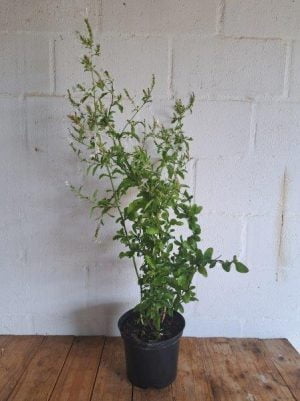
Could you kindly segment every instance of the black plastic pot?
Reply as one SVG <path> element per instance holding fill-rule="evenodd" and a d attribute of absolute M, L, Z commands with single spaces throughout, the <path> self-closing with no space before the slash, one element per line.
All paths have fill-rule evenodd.
<path fill-rule="evenodd" d="M 125 349 L 127 376 L 131 383 L 136 386 L 143 388 L 153 387 L 156 388 L 162 388 L 167 386 L 175 380 L 177 372 L 177 365 L 179 349 L 179 342 L 185 326 L 185 321 L 183 316 L 175 311 L 173 318 L 177 320 L 178 333 L 170 339 L 159 341 L 147 342 L 133 338 L 125 334 L 123 330 L 124 324 L 134 313 L 132 309 L 121 316 L 118 322 L 118 326 L 124 341 Z"/>

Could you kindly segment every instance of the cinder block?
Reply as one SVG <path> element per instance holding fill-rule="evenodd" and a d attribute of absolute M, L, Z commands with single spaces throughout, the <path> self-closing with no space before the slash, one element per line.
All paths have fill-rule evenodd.
<path fill-rule="evenodd" d="M 177 38 L 174 42 L 174 89 L 179 96 L 183 96 L 192 91 L 200 95 L 213 95 L 220 94 L 229 96 L 250 97 L 261 95 L 281 95 L 283 88 L 285 61 L 285 44 L 279 40 L 230 39 L 226 38 L 200 38 L 195 36 Z"/>
<path fill-rule="evenodd" d="M 218 264 L 214 269 L 210 269 L 208 278 L 205 278 L 199 275 L 196 276 L 195 282 L 197 289 L 197 296 L 199 302 L 193 303 L 193 316 L 200 316 L 205 319 L 219 321 L 223 321 L 225 316 L 233 320 L 240 321 L 243 317 L 245 313 L 245 309 L 249 310 L 249 298 L 247 294 L 249 290 L 249 281 L 252 278 L 247 274 L 240 274 L 233 270 L 227 274 Z M 236 335 L 239 335 L 239 331 L 236 331 Z"/>
<path fill-rule="evenodd" d="M 155 74 L 157 83 L 154 92 L 155 96 L 165 97 L 167 93 L 168 59 L 168 44 L 167 39 L 150 37 L 146 38 L 136 37 L 130 37 L 126 38 L 101 35 L 99 40 L 101 47 L 102 55 L 98 62 L 99 67 L 104 70 L 108 70 L 115 79 L 115 85 L 118 90 L 122 90 L 125 87 L 134 94 L 141 94 L 143 88 L 150 86 L 152 74 Z M 82 73 L 82 67 L 79 62 L 80 55 L 84 52 L 77 43 L 75 37 L 61 37 L 57 39 L 55 48 L 56 68 L 56 91 L 60 94 L 65 94 L 66 90 L 79 82 L 89 82 L 89 78 L 87 74 Z M 72 65 L 72 69 L 70 73 L 70 65 Z"/>
<path fill-rule="evenodd" d="M 200 159 L 197 165 L 196 200 L 208 211 L 233 215 L 258 214 L 264 214 L 275 213 L 279 206 L 281 191 L 281 175 L 284 168 L 280 160 L 264 157 L 255 157 L 246 159 L 234 158 Z"/>
<path fill-rule="evenodd" d="M 26 151 L 27 141 L 24 124 L 24 107 L 23 102 L 15 98 L 0 98 L 0 145 L 1 149 L 0 168 L 3 172 L 0 176 L 1 195 L 0 200 L 0 208 L 2 213 L 1 222 L 1 239 L 0 243 L 1 247 L 1 252 L 3 265 L 9 262 L 10 258 L 16 257 L 17 254 L 21 255 L 23 251 L 22 241 L 24 240 L 24 233 L 16 228 L 19 227 L 26 208 L 22 199 L 22 193 L 26 191 L 26 161 L 25 155 Z"/>
<path fill-rule="evenodd" d="M 20 34 L 0 33 L 0 47 L 1 57 L 0 74 L 1 78 L 0 87 L 0 93 L 16 94 L 32 92 L 45 93 L 49 93 L 50 87 L 49 47 L 49 40 L 45 35 L 27 34 Z"/>
<path fill-rule="evenodd" d="M 298 293 L 300 274 L 299 269 L 295 269 L 285 266 L 277 266 L 277 270 L 263 269 L 264 268 L 255 269 L 249 264 L 250 271 L 247 275 L 248 283 L 248 287 L 244 294 L 244 301 L 248 306 L 246 319 L 255 319 L 266 318 L 275 320 L 278 319 L 285 319 L 290 322 L 294 320 L 295 316 L 299 316 L 300 308 L 300 301 Z"/>
<path fill-rule="evenodd" d="M 28 148 L 32 155 L 32 159 L 27 162 L 34 170 L 38 164 L 40 169 L 33 171 L 33 177 L 44 174 L 49 179 L 54 178 L 57 183 L 60 178 L 63 180 L 62 174 L 66 172 L 69 166 L 70 156 L 70 149 L 68 146 L 68 128 L 71 125 L 67 116 L 70 109 L 67 99 L 50 97 L 30 97 L 26 99 L 26 119 Z M 63 170 L 60 169 L 63 165 Z"/>
<path fill-rule="evenodd" d="M 300 28 L 299 24 L 300 14 L 300 2 L 291 0 L 286 1 L 276 0 L 226 0 L 224 23 L 224 30 L 226 35 L 260 37 L 300 38 Z"/>
<path fill-rule="evenodd" d="M 192 115 L 188 112 L 184 121 L 184 133 L 193 139 L 190 144 L 190 153 L 193 158 L 198 158 L 241 155 L 245 154 L 248 150 L 250 131 L 251 109 L 251 103 L 247 102 L 231 101 L 204 101 L 196 97 Z M 155 99 L 151 106 L 152 114 L 146 116 L 151 119 L 153 115 L 161 123 L 169 127 L 173 111 L 173 107 L 174 101 L 165 99 L 159 100 Z"/>
<path fill-rule="evenodd" d="M 246 102 L 216 101 L 197 101 L 197 98 L 192 114 L 188 114 L 185 123 L 185 131 L 187 135 L 193 137 L 193 141 L 190 146 L 191 154 L 194 158 L 203 157 L 211 157 L 241 155 L 246 153 L 248 149 L 250 132 L 251 104 Z"/>
<path fill-rule="evenodd" d="M 300 41 L 295 41 L 294 43 L 293 41 L 292 57 L 291 70 L 290 83 L 290 87 L 289 94 L 291 97 L 299 99 L 300 97 Z"/>
<path fill-rule="evenodd" d="M 201 246 L 204 250 L 209 247 L 214 247 L 214 256 L 216 257 L 220 256 L 225 259 L 231 259 L 234 255 L 238 255 L 241 251 L 241 236 L 242 226 L 241 221 L 238 217 L 234 217 L 223 215 L 209 214 L 205 213 L 205 207 L 199 217 L 199 222 L 202 230 L 201 237 Z"/>
<path fill-rule="evenodd" d="M 36 31 L 63 32 L 68 31 L 73 32 L 83 27 L 83 19 L 88 17 L 91 24 L 97 27 L 99 23 L 100 6 L 100 2 L 93 0 L 73 0 L 72 2 L 56 0 L 37 2 L 38 1 L 3 0 L 1 3 L 1 9 L 0 20 L 1 30 L 10 32 L 17 31 Z"/>
<path fill-rule="evenodd" d="M 207 0 L 200 2 L 196 0 L 175 1 L 169 0 L 156 0 L 152 1 L 144 0 L 127 0 L 123 1 L 113 0 L 105 0 L 102 2 L 103 12 L 102 10 L 103 32 L 143 33 L 197 32 L 202 33 L 215 33 L 216 6 L 215 2 Z"/>
<path fill-rule="evenodd" d="M 0 98 L 0 146 L 1 150 L 0 167 L 2 174 L 0 174 L 0 185 L 1 189 L 0 204 L 1 215 L 0 222 L 0 249 L 1 259 L 0 263 L 1 269 L 0 292 L 0 313 L 2 317 L 0 324 L 0 333 L 7 333 L 16 331 L 29 330 L 25 316 L 22 325 L 18 321 L 17 315 L 27 308 L 30 293 L 27 264 L 28 248 L 29 244 L 28 235 L 23 224 L 25 217 L 27 205 L 26 195 L 28 172 L 26 161 L 26 137 L 24 125 L 24 110 L 23 101 L 15 98 Z"/>
<path fill-rule="evenodd" d="M 245 262 L 252 270 L 256 272 L 262 269 L 264 269 L 275 272 L 278 261 L 279 246 L 280 240 L 279 238 L 280 234 L 281 217 L 280 212 L 275 210 L 273 214 L 262 216 L 251 216 L 247 218 L 246 241 Z"/>
<path fill-rule="evenodd" d="M 276 281 L 276 271 L 274 270 L 253 267 L 252 265 L 248 265 L 250 273 L 244 274 L 237 273 L 234 268 L 228 274 L 217 267 L 209 271 L 209 276 L 207 279 L 197 276 L 197 296 L 200 302 L 192 304 L 194 307 L 193 312 L 194 316 L 201 314 L 202 317 L 211 319 L 220 320 L 225 316 L 241 321 L 246 319 L 251 320 L 268 318 L 273 320 L 282 319 L 293 321 L 298 314 L 300 306 L 298 294 L 299 280 L 299 273 L 297 269 L 287 269 L 286 275 L 284 280 Z M 247 332 L 242 334 L 246 336 Z"/>
<path fill-rule="evenodd" d="M 276 103 L 262 103 L 257 106 L 257 122 L 256 145 L 256 150 L 262 155 L 266 155 L 278 158 L 286 161 L 291 159 L 294 155 L 298 155 L 300 151 L 300 103 Z"/>
<path fill-rule="evenodd" d="M 1 58 L 0 71 L 1 80 L 0 83 L 0 93 L 17 93 L 23 92 L 23 78 L 21 73 L 23 64 L 23 58 L 20 53 L 21 53 L 21 48 L 18 44 L 19 40 L 19 36 L 12 34 L 0 33 L 0 52 L 2 56 Z"/>

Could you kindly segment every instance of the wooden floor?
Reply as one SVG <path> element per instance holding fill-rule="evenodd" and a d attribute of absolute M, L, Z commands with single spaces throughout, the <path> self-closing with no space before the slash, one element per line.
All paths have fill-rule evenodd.
<path fill-rule="evenodd" d="M 207 339 L 183 338 L 181 343 L 178 379 L 168 388 L 161 390 L 143 390 L 132 387 L 126 379 L 122 344 L 120 338 L 56 336 L 0 336 L 0 401 L 143 401 L 278 401 L 300 401 L 300 356 L 287 340 L 227 339 L 223 338 Z"/>

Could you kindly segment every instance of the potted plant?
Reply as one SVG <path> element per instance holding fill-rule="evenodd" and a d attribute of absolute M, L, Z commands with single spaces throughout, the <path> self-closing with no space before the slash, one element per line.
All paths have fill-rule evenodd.
<path fill-rule="evenodd" d="M 136 386 L 160 388 L 170 384 L 176 376 L 179 341 L 185 325 L 182 313 L 184 304 L 197 300 L 192 279 L 197 272 L 206 278 L 209 269 L 219 265 L 228 273 L 233 265 L 238 272 L 245 273 L 249 269 L 234 256 L 232 260 L 224 260 L 214 256 L 212 247 L 203 251 L 199 246 L 201 229 L 197 218 L 202 208 L 193 202 L 188 186 L 184 184 L 189 157 L 189 144 L 192 139 L 184 134 L 183 123 L 186 113 L 193 111 L 194 94 L 185 105 L 179 98 L 175 102 L 169 125 L 163 125 L 154 119 L 149 122 L 139 118 L 140 111 L 152 101 L 152 93 L 155 83 L 154 76 L 149 88 L 143 90 L 141 99 L 138 103 L 126 89 L 121 93 L 116 91 L 113 79 L 108 72 L 96 69 L 95 59 L 101 55 L 100 46 L 94 43 L 93 33 L 86 19 L 87 33 L 78 37 L 87 51 L 80 61 L 90 78 L 89 86 L 78 84 L 72 94 L 68 90 L 68 97 L 75 111 L 68 116 L 72 122 L 71 147 L 87 168 L 87 174 L 97 177 L 100 186 L 91 194 L 84 193 L 82 188 L 70 187 L 78 196 L 91 204 L 91 213 L 96 215 L 97 224 L 96 237 L 107 216 L 114 218 L 119 227 L 113 239 L 122 242 L 124 249 L 119 258 L 131 258 L 140 290 L 140 299 L 137 305 L 120 317 L 118 324 L 125 346 L 128 379 Z M 124 125 L 120 128 L 115 116 L 124 115 L 125 103 L 131 107 L 130 115 L 125 117 Z M 134 199 L 125 196 L 132 190 L 135 194 Z M 99 196 L 99 190 L 106 190 L 106 196 Z"/>

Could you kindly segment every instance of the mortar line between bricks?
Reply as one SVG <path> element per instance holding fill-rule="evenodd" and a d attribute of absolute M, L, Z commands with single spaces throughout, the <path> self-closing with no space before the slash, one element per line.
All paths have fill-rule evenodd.
<path fill-rule="evenodd" d="M 224 36 L 224 25 L 225 9 L 226 5 L 225 4 L 225 0 L 219 0 L 216 6 L 216 35 Z"/>
<path fill-rule="evenodd" d="M 270 97 L 262 98 L 258 97 L 254 98 L 248 98 L 236 97 L 220 95 L 209 95 L 205 96 L 201 95 L 196 95 L 197 102 L 230 102 L 251 103 L 255 103 L 256 105 L 268 103 L 273 102 L 273 103 L 292 104 L 300 104 L 300 98 L 296 98 Z M 51 94 L 50 93 L 34 92 L 28 92 L 22 93 L 21 91 L 17 93 L 4 92 L 0 92 L 0 98 L 17 98 L 21 96 L 28 97 L 65 98 L 64 94 L 55 93 Z M 172 100 L 165 97 L 157 97 L 157 100 Z"/>
<path fill-rule="evenodd" d="M 168 99 L 172 99 L 174 97 L 173 78 L 174 59 L 173 48 L 173 39 L 170 35 L 168 38 L 168 62 L 167 81 L 168 93 L 167 97 Z"/>
<path fill-rule="evenodd" d="M 248 228 L 248 220 L 246 216 L 242 216 L 240 219 L 241 223 L 240 245 L 240 253 L 239 257 L 242 259 L 245 259 L 246 257 L 247 240 Z"/>
<path fill-rule="evenodd" d="M 50 94 L 53 95 L 55 94 L 56 90 L 56 70 L 55 51 L 55 40 L 54 38 L 50 38 L 49 41 L 49 66 L 50 86 Z"/>
<path fill-rule="evenodd" d="M 24 96 L 26 98 L 35 98 L 33 97 L 42 98 L 51 98 L 55 99 L 55 98 L 59 99 L 66 98 L 66 95 L 53 94 L 35 93 L 25 93 Z"/>
<path fill-rule="evenodd" d="M 251 105 L 251 109 L 250 126 L 249 145 L 249 153 L 252 154 L 255 150 L 256 146 L 257 126 L 257 105 L 254 101 Z"/>
<path fill-rule="evenodd" d="M 99 14 L 98 27 L 100 33 L 102 31 L 103 23 L 103 1 L 101 0 L 99 0 L 99 1 L 98 5 L 99 4 L 98 8 L 99 6 L 98 12 L 99 12 L 98 16 Z"/>
<path fill-rule="evenodd" d="M 288 41 L 286 45 L 286 51 L 285 68 L 284 75 L 283 92 L 283 96 L 284 98 L 288 98 L 289 97 L 290 89 L 290 85 L 291 67 L 292 61 L 293 45 L 293 41 Z"/>
<path fill-rule="evenodd" d="M 272 37 L 239 35 L 228 35 L 221 33 L 216 32 L 212 33 L 198 32 L 183 32 L 179 33 L 173 32 L 169 33 L 179 37 L 194 38 L 209 39 L 218 38 L 236 40 L 246 40 L 269 41 L 275 41 L 292 42 L 298 40 L 298 38 L 286 37 L 280 37 L 276 36 Z M 24 35 L 41 34 L 66 35 L 70 37 L 74 36 L 75 29 L 70 31 L 68 30 L 60 30 L 54 31 L 48 30 L 44 31 L 26 30 L 0 30 L 0 34 L 11 34 Z M 133 36 L 133 32 L 125 32 L 108 31 L 103 31 L 102 26 L 98 29 L 104 35 L 117 38 L 119 37 L 130 38 Z M 154 31 L 149 33 L 137 32 L 134 33 L 134 37 L 139 38 L 155 38 L 159 37 L 163 38 L 166 37 L 165 32 Z M 103 20 L 103 15 L 99 13 L 99 17 L 100 15 Z M 98 31 L 96 28 L 94 32 Z M 223 0 L 219 0 L 220 2 Z"/>
<path fill-rule="evenodd" d="M 275 36 L 266 37 L 262 36 L 257 36 L 237 35 L 230 35 L 222 34 L 224 35 L 219 34 L 215 34 L 214 37 L 219 37 L 224 39 L 224 40 L 228 39 L 235 40 L 248 40 L 267 41 L 288 41 L 297 40 L 296 38 L 292 38 Z"/>
<path fill-rule="evenodd" d="M 195 201 L 197 190 L 197 168 L 198 160 L 200 160 L 196 158 L 195 160 L 194 158 L 193 165 L 193 196 L 193 197 Z"/>
<path fill-rule="evenodd" d="M 19 95 L 17 99 L 21 106 L 22 114 L 22 123 L 21 121 L 22 126 L 22 130 L 24 134 L 24 141 L 26 150 L 30 149 L 29 148 L 28 128 L 27 125 L 27 108 L 26 97 L 22 94 L 23 95 Z M 26 249 L 25 252 L 27 252 Z M 26 265 L 26 260 L 25 263 Z"/>
<path fill-rule="evenodd" d="M 29 149 L 29 145 L 28 130 L 28 104 L 26 98 L 26 96 L 24 96 L 23 99 L 23 117 L 24 119 L 23 123 L 25 144 L 27 149 Z"/>

